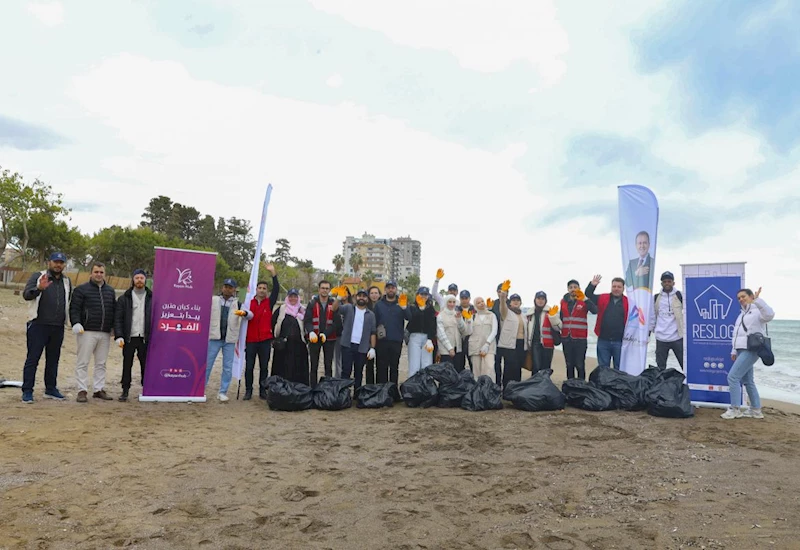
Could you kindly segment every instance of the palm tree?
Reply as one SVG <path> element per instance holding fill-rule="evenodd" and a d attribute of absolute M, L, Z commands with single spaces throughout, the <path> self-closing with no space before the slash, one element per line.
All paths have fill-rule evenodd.
<path fill-rule="evenodd" d="M 333 257 L 332 262 L 335 267 L 335 271 L 338 273 L 341 272 L 341 271 L 344 266 L 345 262 L 344 258 L 341 254 L 337 254 Z"/>
<path fill-rule="evenodd" d="M 350 255 L 350 266 L 352 267 L 355 274 L 358 275 L 360 269 L 364 262 L 362 256 L 357 252 Z"/>
<path fill-rule="evenodd" d="M 371 286 L 375 280 L 375 274 L 369 269 L 364 272 L 363 276 L 363 280 L 367 287 Z"/>

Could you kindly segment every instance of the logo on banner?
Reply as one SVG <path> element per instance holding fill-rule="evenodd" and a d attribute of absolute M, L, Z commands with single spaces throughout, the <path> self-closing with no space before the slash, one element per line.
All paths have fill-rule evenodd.
<path fill-rule="evenodd" d="M 168 369 L 163 369 L 160 371 L 160 375 L 165 378 L 174 378 L 187 379 L 191 377 L 191 371 L 187 369 L 177 368 L 170 368 Z"/>
<path fill-rule="evenodd" d="M 694 303 L 701 318 L 705 320 L 723 320 L 727 318 L 733 299 L 715 285 L 712 284 L 695 298 Z"/>
<path fill-rule="evenodd" d="M 643 309 L 640 309 L 638 306 L 634 305 L 630 312 L 628 318 L 628 322 L 635 322 L 638 320 L 639 324 L 643 326 L 646 324 L 645 317 Z"/>
<path fill-rule="evenodd" d="M 175 268 L 178 273 L 177 282 L 173 286 L 177 288 L 193 289 L 192 282 L 192 269 L 190 268 L 181 270 L 180 268 Z"/>
<path fill-rule="evenodd" d="M 159 322 L 159 330 L 166 332 L 199 333 L 202 325 L 198 322 L 182 322 L 178 320 L 164 320 Z"/>

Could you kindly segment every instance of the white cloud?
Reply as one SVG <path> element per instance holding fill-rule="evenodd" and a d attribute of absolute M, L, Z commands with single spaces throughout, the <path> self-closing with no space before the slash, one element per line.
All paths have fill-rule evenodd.
<path fill-rule="evenodd" d="M 503 70 L 515 61 L 522 60 L 534 66 L 542 77 L 544 86 L 554 85 L 565 75 L 566 65 L 562 58 L 569 49 L 567 34 L 558 22 L 555 5 L 549 0 L 534 1 L 524 0 L 494 4 L 480 0 L 463 0 L 457 3 L 441 1 L 411 0 L 406 2 L 390 4 L 365 0 L 311 0 L 316 9 L 339 15 L 354 25 L 379 30 L 397 43 L 418 48 L 426 48 L 449 51 L 457 57 L 462 66 L 474 70 L 491 72 Z"/>
<path fill-rule="evenodd" d="M 63 23 L 64 17 L 64 9 L 63 4 L 59 1 L 52 1 L 50 2 L 28 2 L 27 7 L 28 11 L 42 23 L 46 26 L 51 27 L 55 27 Z"/>
<path fill-rule="evenodd" d="M 343 83 L 343 79 L 341 75 L 337 73 L 330 76 L 326 81 L 327 85 L 332 88 L 340 88 Z"/>

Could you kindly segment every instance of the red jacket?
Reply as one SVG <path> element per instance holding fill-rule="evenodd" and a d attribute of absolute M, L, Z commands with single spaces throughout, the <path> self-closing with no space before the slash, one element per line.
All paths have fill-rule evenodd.
<path fill-rule="evenodd" d="M 587 316 L 589 309 L 585 301 L 576 301 L 571 312 L 569 309 L 569 302 L 562 298 L 560 307 L 563 321 L 561 333 L 562 338 L 580 339 L 585 340 L 588 336 L 588 325 Z"/>
<path fill-rule="evenodd" d="M 269 297 L 265 297 L 259 304 L 255 296 L 251 301 L 249 310 L 253 313 L 253 318 L 248 321 L 246 343 L 251 343 L 260 342 L 273 339 L 272 324 L 272 306 Z"/>
<path fill-rule="evenodd" d="M 610 302 L 611 294 L 608 293 L 599 295 L 597 302 L 598 311 L 596 321 L 595 330 L 595 334 L 599 337 L 604 314 Z M 625 313 L 623 322 L 623 326 L 626 326 L 628 314 L 628 297 L 623 295 L 622 297 L 623 309 Z"/>

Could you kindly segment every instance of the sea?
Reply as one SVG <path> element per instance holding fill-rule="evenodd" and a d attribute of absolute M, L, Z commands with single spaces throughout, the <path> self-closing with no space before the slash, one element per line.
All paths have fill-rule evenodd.
<path fill-rule="evenodd" d="M 800 320 L 774 320 L 768 324 L 769 333 L 775 358 L 775 365 L 768 367 L 763 365 L 760 359 L 755 366 L 755 381 L 762 398 L 800 404 Z M 588 345 L 587 356 L 596 357 L 596 338 L 592 330 L 590 330 Z M 655 365 L 655 338 L 651 338 L 648 348 L 648 364 Z M 670 351 L 668 358 L 668 366 L 680 368 L 674 356 Z M 595 325 L 594 315 L 589 314 L 588 319 L 590 329 Z"/>

